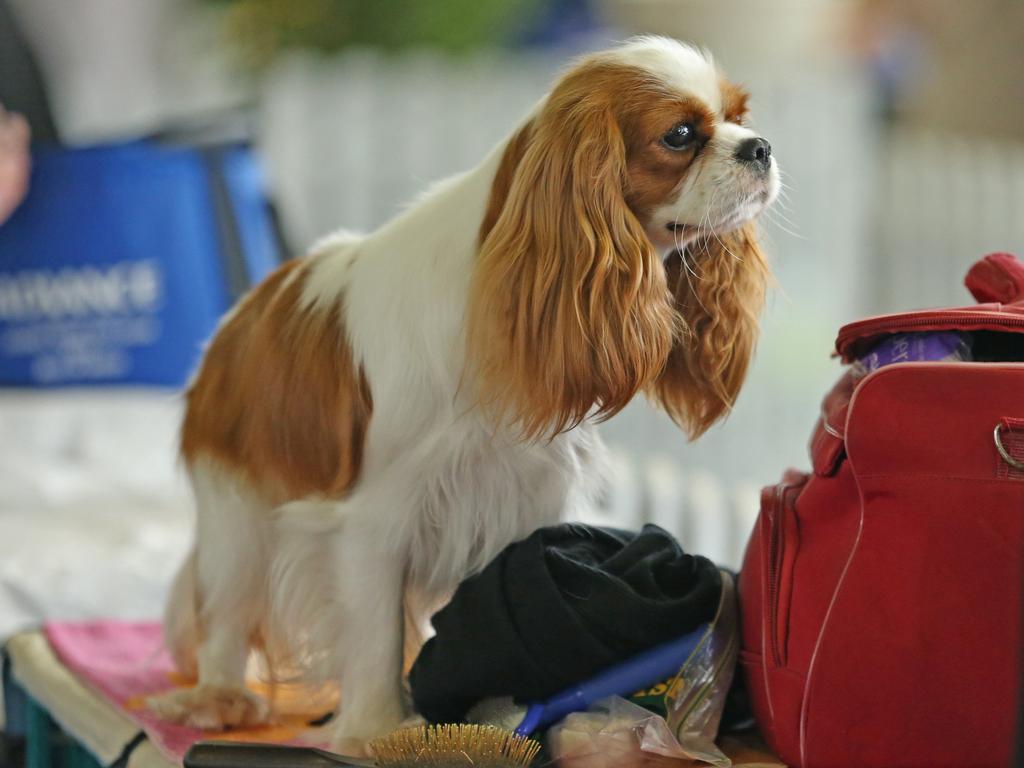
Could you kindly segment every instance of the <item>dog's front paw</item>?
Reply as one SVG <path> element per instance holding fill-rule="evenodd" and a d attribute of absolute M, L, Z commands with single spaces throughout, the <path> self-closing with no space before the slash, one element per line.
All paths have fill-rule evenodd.
<path fill-rule="evenodd" d="M 200 685 L 193 688 L 172 691 L 146 699 L 148 708 L 164 720 L 204 730 L 220 730 L 258 726 L 269 721 L 270 708 L 263 698 L 244 689 Z"/>
<path fill-rule="evenodd" d="M 330 748 L 340 754 L 362 757 L 370 756 L 368 745 L 370 741 L 390 733 L 403 725 L 408 714 L 399 698 L 377 707 L 358 706 L 355 702 L 347 708 L 343 702 L 337 721 L 330 726 Z"/>

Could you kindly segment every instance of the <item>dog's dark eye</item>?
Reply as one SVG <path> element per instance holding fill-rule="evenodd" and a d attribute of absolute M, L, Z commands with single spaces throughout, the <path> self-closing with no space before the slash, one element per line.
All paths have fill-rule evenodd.
<path fill-rule="evenodd" d="M 663 145 L 672 150 L 683 150 L 689 147 L 696 138 L 696 131 L 693 125 L 688 123 L 683 123 L 676 126 L 670 131 L 662 137 L 661 141 Z"/>

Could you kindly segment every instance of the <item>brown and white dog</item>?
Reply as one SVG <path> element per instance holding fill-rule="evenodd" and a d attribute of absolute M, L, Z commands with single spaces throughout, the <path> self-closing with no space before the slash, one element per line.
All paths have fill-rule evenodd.
<path fill-rule="evenodd" d="M 399 216 L 369 236 L 334 235 L 305 258 L 287 263 L 251 292 L 222 323 L 188 392 L 181 447 L 198 505 L 197 543 L 175 582 L 167 615 L 167 641 L 183 673 L 198 677 L 196 687 L 155 698 L 150 704 L 167 718 L 207 728 L 248 725 L 268 717 L 267 706 L 243 686 L 247 657 L 257 647 L 275 658 L 300 659 L 342 686 L 342 704 L 332 727 L 336 746 L 386 733 L 408 714 L 402 687 L 404 611 L 411 593 L 430 605 L 512 542 L 588 503 L 600 485 L 602 448 L 592 424 L 615 414 L 640 392 L 657 402 L 694 438 L 727 413 L 743 381 L 755 341 L 769 272 L 750 223 L 778 195 L 778 173 L 768 142 L 744 126 L 747 94 L 724 78 L 706 53 L 669 39 L 648 36 L 579 60 L 518 128 L 474 169 L 441 182 Z"/>

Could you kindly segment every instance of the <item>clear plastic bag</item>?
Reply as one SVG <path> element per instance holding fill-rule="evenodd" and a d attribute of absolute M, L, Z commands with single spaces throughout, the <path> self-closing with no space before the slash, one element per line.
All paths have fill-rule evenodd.
<path fill-rule="evenodd" d="M 665 690 L 666 718 L 619 697 L 603 699 L 586 712 L 571 715 L 548 732 L 548 748 L 553 761 L 563 768 L 629 768 L 633 766 L 671 766 L 698 761 L 721 768 L 728 768 L 732 761 L 714 744 L 727 695 L 731 686 L 739 650 L 738 609 L 735 586 L 731 575 L 723 572 L 723 587 L 717 614 L 704 637 Z"/>

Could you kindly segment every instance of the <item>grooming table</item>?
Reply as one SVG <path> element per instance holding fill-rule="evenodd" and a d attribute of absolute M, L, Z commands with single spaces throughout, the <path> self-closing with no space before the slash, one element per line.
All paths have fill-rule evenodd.
<path fill-rule="evenodd" d="M 174 671 L 171 660 L 163 648 L 159 624 L 103 621 L 49 624 L 45 629 L 15 635 L 5 646 L 4 684 L 8 732 L 27 738 L 26 768 L 180 768 L 187 748 L 211 735 L 201 731 L 160 721 L 144 707 L 145 697 L 186 684 Z M 331 707 L 331 702 L 293 686 L 278 686 L 274 699 L 275 725 L 216 734 L 216 740 L 323 746 L 314 726 Z M 737 768 L 786 768 L 747 740 L 728 738 L 721 744 Z M 702 763 L 672 762 L 680 768 L 697 767 Z"/>
<path fill-rule="evenodd" d="M 42 632 L 29 632 L 15 636 L 6 644 L 4 688 L 8 732 L 26 739 L 26 768 L 100 768 L 107 765 L 122 768 L 175 768 L 176 764 L 163 754 L 148 740 L 140 739 L 140 729 L 137 724 L 91 690 L 62 664 Z"/>

